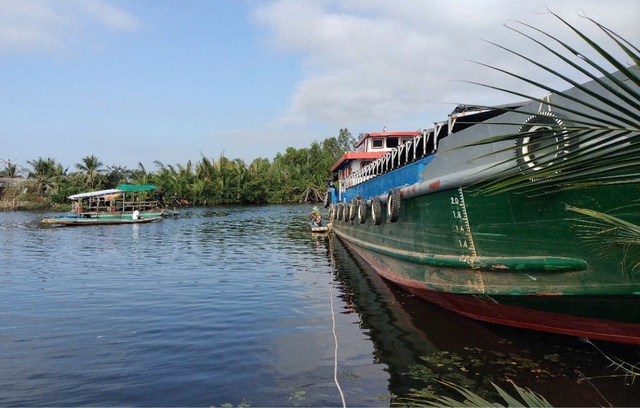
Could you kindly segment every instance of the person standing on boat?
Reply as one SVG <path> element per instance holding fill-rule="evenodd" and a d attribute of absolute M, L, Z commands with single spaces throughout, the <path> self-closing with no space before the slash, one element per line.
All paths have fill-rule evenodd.
<path fill-rule="evenodd" d="M 177 196 L 177 192 L 174 192 L 173 197 L 173 210 L 174 212 L 177 211 L 177 208 L 179 204 L 179 201 Z"/>

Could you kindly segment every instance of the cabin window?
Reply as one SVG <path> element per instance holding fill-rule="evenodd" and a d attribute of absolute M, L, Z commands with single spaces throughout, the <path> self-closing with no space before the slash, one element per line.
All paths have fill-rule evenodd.
<path fill-rule="evenodd" d="M 362 161 L 360 164 L 360 169 L 364 168 L 366 166 L 372 162 L 370 161 Z"/>
<path fill-rule="evenodd" d="M 413 138 L 403 138 L 402 140 L 402 144 L 405 144 L 413 140 L 411 139 Z"/>
<path fill-rule="evenodd" d="M 387 148 L 394 148 L 398 146 L 398 138 L 388 138 L 387 141 Z"/>
<path fill-rule="evenodd" d="M 378 138 L 376 139 L 372 139 L 371 144 L 372 148 L 377 149 L 383 148 L 384 146 L 384 139 Z"/>

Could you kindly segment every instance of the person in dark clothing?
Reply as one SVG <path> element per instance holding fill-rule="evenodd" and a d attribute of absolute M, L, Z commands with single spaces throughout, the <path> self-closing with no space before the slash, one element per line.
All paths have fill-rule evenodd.
<path fill-rule="evenodd" d="M 174 212 L 177 211 L 177 208 L 179 204 L 179 200 L 178 199 L 177 194 L 178 193 L 174 192 L 173 199 L 173 208 Z"/>

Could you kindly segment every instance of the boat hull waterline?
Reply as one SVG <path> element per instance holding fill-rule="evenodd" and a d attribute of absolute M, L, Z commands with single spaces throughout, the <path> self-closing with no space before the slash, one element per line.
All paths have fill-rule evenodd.
<path fill-rule="evenodd" d="M 575 316 L 531 308 L 511 305 L 503 302 L 518 300 L 508 297 L 474 294 L 458 294 L 431 289 L 426 285 L 404 277 L 395 272 L 403 266 L 388 267 L 393 259 L 375 254 L 365 250 L 353 243 L 337 229 L 336 234 L 352 252 L 358 256 L 382 277 L 409 292 L 427 301 L 470 318 L 477 320 L 520 328 L 622 343 L 640 344 L 640 325 L 631 323 L 615 322 L 609 320 Z M 608 303 L 607 308 L 622 313 L 637 304 L 637 296 L 619 297 L 604 296 L 597 298 L 591 297 L 580 298 L 586 311 L 591 303 Z M 532 303 L 547 303 L 548 308 L 563 309 L 558 304 L 562 297 L 547 297 L 528 300 Z M 570 295 L 561 300 L 567 303 L 567 307 L 575 306 L 576 299 Z M 536 296 L 530 295 L 530 299 Z"/>

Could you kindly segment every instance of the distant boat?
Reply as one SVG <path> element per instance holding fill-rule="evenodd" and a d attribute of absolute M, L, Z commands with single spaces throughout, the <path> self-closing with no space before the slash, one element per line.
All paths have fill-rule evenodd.
<path fill-rule="evenodd" d="M 41 223 L 50 225 L 61 226 L 83 226 L 106 225 L 137 224 L 154 222 L 163 219 L 159 216 L 134 219 L 133 218 L 101 217 L 95 217 L 89 218 L 79 217 L 75 217 L 64 217 L 44 219 Z"/>
<path fill-rule="evenodd" d="M 131 218 L 134 210 L 138 210 L 142 218 L 162 216 L 165 212 L 162 192 L 155 185 L 144 185 L 122 184 L 113 189 L 94 191 L 72 195 L 68 197 L 72 204 L 72 211 L 80 217 L 87 218 Z"/>
<path fill-rule="evenodd" d="M 493 108 L 461 106 L 430 129 L 414 132 L 383 132 L 361 134 L 356 151 L 344 154 L 333 166 L 339 185 L 329 189 L 325 203 L 329 205 L 332 229 L 348 248 L 369 264 L 379 275 L 426 300 L 473 319 L 523 328 L 624 343 L 640 344 L 640 271 L 626 257 L 636 255 L 637 246 L 607 237 L 629 225 L 640 225 L 640 212 L 633 202 L 639 200 L 638 186 L 613 182 L 633 178 L 638 169 L 622 167 L 630 160 L 638 161 L 637 132 L 617 130 L 610 117 L 620 117 L 602 99 L 616 99 L 605 87 L 616 81 L 625 81 L 619 73 L 542 99 Z M 504 188 L 500 180 L 520 180 L 524 190 Z M 636 82 L 630 80 L 622 84 L 640 95 Z M 598 177 L 598 170 L 608 162 L 612 172 Z M 594 126 L 600 124 L 614 130 L 597 132 Z M 585 182 L 569 184 L 580 177 Z M 637 116 L 638 107 L 629 108 Z M 527 191 L 542 185 L 542 190 Z M 593 174 L 598 180 L 585 179 Z"/>

